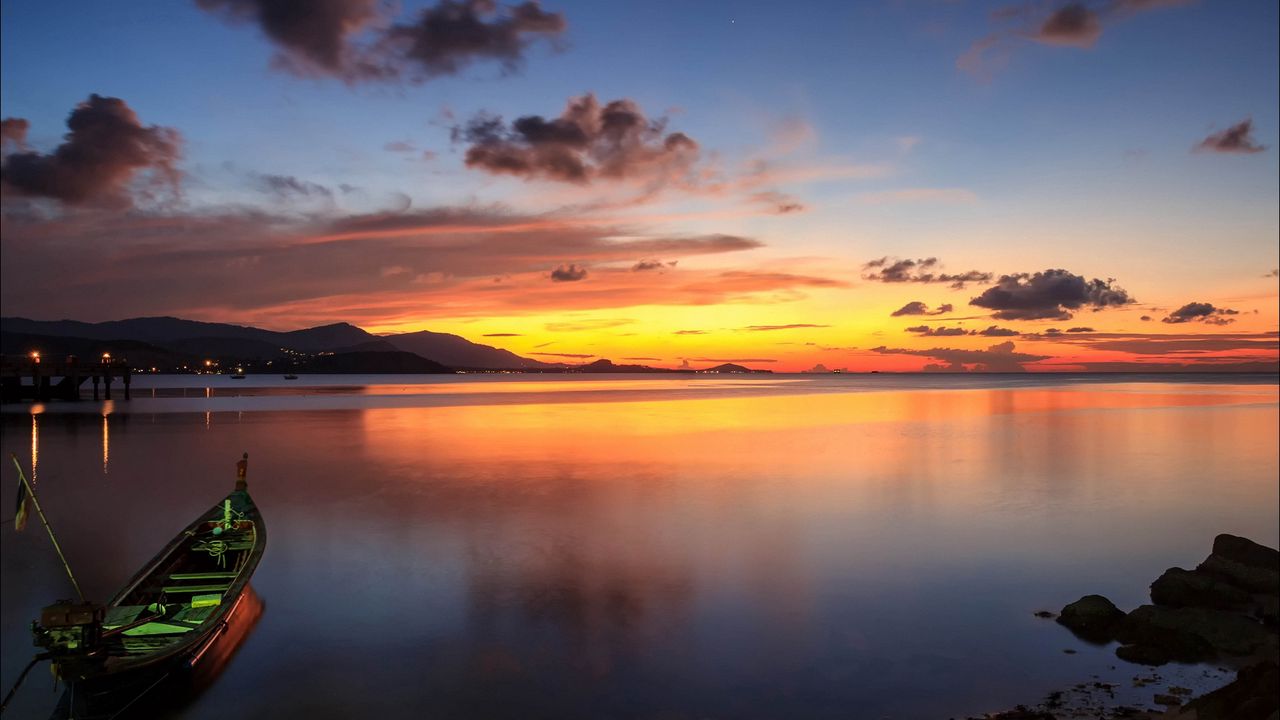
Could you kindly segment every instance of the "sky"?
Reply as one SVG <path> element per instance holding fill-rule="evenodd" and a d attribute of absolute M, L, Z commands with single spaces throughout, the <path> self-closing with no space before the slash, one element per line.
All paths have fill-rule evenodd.
<path fill-rule="evenodd" d="M 932 0 L 792 3 L 427 2 L 223 0 L 112 3 L 15 0 L 0 5 L 0 107 L 4 147 L 0 173 L 0 301 L 5 316 L 95 321 L 161 314 L 284 330 L 347 321 L 373 332 L 445 331 L 538 359 L 700 367 L 725 360 L 772 370 L 1175 370 L 1209 363 L 1222 370 L 1276 369 L 1279 325 L 1278 4 L 1163 0 L 1012 4 Z"/>

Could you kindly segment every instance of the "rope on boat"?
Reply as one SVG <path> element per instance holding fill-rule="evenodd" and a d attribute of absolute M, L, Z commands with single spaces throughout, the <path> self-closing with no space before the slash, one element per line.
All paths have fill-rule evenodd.
<path fill-rule="evenodd" d="M 42 654 L 38 654 L 30 661 L 20 674 L 17 680 L 13 686 L 0 704 L 0 714 L 6 709 L 20 686 L 29 672 L 39 661 L 48 659 L 48 655 Z"/>

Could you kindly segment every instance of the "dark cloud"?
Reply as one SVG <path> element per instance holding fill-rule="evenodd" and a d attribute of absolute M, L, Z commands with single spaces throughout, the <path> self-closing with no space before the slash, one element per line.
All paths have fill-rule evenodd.
<path fill-rule="evenodd" d="M 673 268 L 677 265 L 678 261 L 668 261 L 666 262 L 654 259 L 647 259 L 645 260 L 640 260 L 631 267 L 631 271 L 635 272 L 654 271 L 652 270 L 662 271 L 669 268 Z"/>
<path fill-rule="evenodd" d="M 981 331 L 975 331 L 973 334 L 992 337 L 1008 337 L 1020 335 L 1018 331 L 1007 328 L 1003 328 L 993 325 Z"/>
<path fill-rule="evenodd" d="M 588 354 L 566 353 L 543 352 L 531 352 L 527 354 L 533 355 L 582 359 L 594 357 L 596 355 Z"/>
<path fill-rule="evenodd" d="M 737 363 L 771 363 L 778 362 L 774 359 L 760 358 L 687 358 L 687 360 L 697 362 Z"/>
<path fill-rule="evenodd" d="M 0 151 L 6 150 L 11 146 L 17 150 L 25 149 L 27 133 L 29 129 L 29 123 L 26 119 L 9 117 L 0 121 Z"/>
<path fill-rule="evenodd" d="M 976 41 L 956 60 L 957 68 L 986 78 L 1008 62 L 1015 46 L 1026 40 L 1053 46 L 1087 49 L 1093 47 L 1108 26 L 1117 21 L 1151 10 L 1187 4 L 1195 0 L 1089 0 L 1055 4 L 1031 2 L 1005 7 L 989 13 L 989 18 L 996 26 L 990 33 Z"/>
<path fill-rule="evenodd" d="M 1152 316 L 1147 315 L 1143 315 L 1139 317 L 1140 321 L 1148 322 L 1153 320 Z"/>
<path fill-rule="evenodd" d="M 1266 150 L 1267 146 L 1259 145 L 1252 135 L 1252 121 L 1250 117 L 1220 132 L 1211 134 L 1195 146 L 1192 150 L 1222 153 L 1251 154 L 1260 153 Z"/>
<path fill-rule="evenodd" d="M 1191 322 L 1200 322 L 1217 325 L 1226 325 L 1234 322 L 1234 318 L 1228 316 L 1239 315 L 1238 311 L 1225 308 L 1218 308 L 1209 303 L 1195 302 L 1190 302 L 1174 311 L 1161 320 L 1165 323 L 1176 324 Z"/>
<path fill-rule="evenodd" d="M 922 325 L 905 328 L 907 332 L 917 333 L 922 336 L 938 337 L 957 336 L 961 336 L 971 334 L 970 332 L 960 327 L 950 328 L 943 327 L 933 328 L 927 325 Z"/>
<path fill-rule="evenodd" d="M 517 69 L 523 61 L 524 53 L 531 41 L 538 37 L 551 38 L 563 33 L 567 25 L 562 14 L 544 11 L 538 2 L 530 1 L 500 10 L 494 0 L 442 0 L 439 4 L 423 11 L 412 24 L 390 26 L 382 40 L 382 46 L 391 49 L 396 57 L 411 64 L 411 71 L 422 77 L 456 74 L 467 65 L 477 60 L 497 60 L 509 71 Z"/>
<path fill-rule="evenodd" d="M 1063 321 L 1072 317 L 1072 312 L 1086 306 L 1095 310 L 1132 303 L 1133 299 L 1121 288 L 1114 286 L 1114 280 L 1086 279 L 1062 269 L 1050 269 L 1043 272 L 1004 275 L 990 288 L 971 300 L 969 304 L 994 310 L 992 317 L 1008 320 L 1058 319 Z"/>
<path fill-rule="evenodd" d="M 952 312 L 954 308 L 951 304 L 944 304 L 939 306 L 936 310 L 930 311 L 927 304 L 920 301 L 912 301 L 892 313 L 890 317 L 896 317 L 918 315 L 940 315 Z"/>
<path fill-rule="evenodd" d="M 994 274 L 973 270 L 958 274 L 938 273 L 933 271 L 940 266 L 940 261 L 935 257 L 919 259 L 900 259 L 884 257 L 864 263 L 863 269 L 871 271 L 862 276 L 867 280 L 890 283 L 908 282 L 925 283 L 950 283 L 953 289 L 962 289 L 970 282 L 989 282 L 994 278 Z"/>
<path fill-rule="evenodd" d="M 1087 47 L 1093 46 L 1102 33 L 1102 25 L 1097 13 L 1081 3 L 1070 3 L 1059 8 L 1049 15 L 1032 36 L 1035 40 L 1048 44 Z"/>
<path fill-rule="evenodd" d="M 489 333 L 487 334 L 483 334 L 482 337 L 522 337 L 523 335 L 519 333 Z"/>
<path fill-rule="evenodd" d="M 396 23 L 385 17 L 378 0 L 312 0 L 306 3 L 289 0 L 196 0 L 199 7 L 232 22 L 253 22 L 279 50 L 274 65 L 299 75 L 328 75 L 348 82 L 402 80 L 420 82 L 437 76 L 455 74 L 478 60 L 495 60 L 509 71 L 519 68 L 528 45 L 536 38 L 555 38 L 566 29 L 562 14 L 543 11 L 538 3 L 532 1 L 513 6 L 500 6 L 492 0 L 444 0 L 421 11 L 411 22 Z"/>
<path fill-rule="evenodd" d="M 583 280 L 588 273 L 585 267 L 581 267 L 575 264 L 559 265 L 550 273 L 550 277 L 553 281 L 560 282 L 570 282 Z"/>
<path fill-rule="evenodd" d="M 132 204 L 126 188 L 138 173 L 148 172 L 156 181 L 166 182 L 176 193 L 179 174 L 175 166 L 180 154 L 180 138 L 176 130 L 157 126 L 142 126 L 135 113 L 123 100 L 94 94 L 72 111 L 67 120 L 69 131 L 64 137 L 64 142 L 48 154 L 28 151 L 13 153 L 4 157 L 0 172 L 5 189 L 26 196 L 53 198 L 72 205 L 96 203 L 123 206 Z"/>
<path fill-rule="evenodd" d="M 257 181 L 268 191 L 278 196 L 283 197 L 299 196 L 303 197 L 332 199 L 333 193 L 329 188 L 312 182 L 301 180 L 292 176 L 264 174 L 257 176 Z"/>
<path fill-rule="evenodd" d="M 1025 372 L 1024 364 L 1048 359 L 1048 356 L 1016 352 L 1014 343 L 1010 341 L 991 346 L 985 350 L 975 350 L 944 348 L 936 348 L 921 350 L 882 347 L 873 348 L 872 352 L 883 354 L 912 355 L 936 359 L 945 364 L 926 366 L 925 371 L 937 371 L 960 372 L 968 371 L 987 372 Z"/>
<path fill-rule="evenodd" d="M 741 330 L 754 332 L 813 328 L 826 328 L 830 327 L 829 325 L 798 323 L 794 324 L 774 325 L 754 325 L 741 328 Z"/>
<path fill-rule="evenodd" d="M 661 361 L 663 358 L 651 357 L 623 357 L 619 359 L 633 361 Z"/>
<path fill-rule="evenodd" d="M 1274 269 L 1269 272 L 1262 277 L 1266 278 L 1273 278 L 1280 277 L 1280 269 Z"/>
<path fill-rule="evenodd" d="M 1088 327 L 1072 327 L 1066 330 L 1067 333 L 1091 333 L 1095 332 L 1094 328 Z"/>
<path fill-rule="evenodd" d="M 685 181 L 699 154 L 698 144 L 681 132 L 666 133 L 666 119 L 649 120 L 634 101 L 621 99 L 602 105 L 591 93 L 570 100 L 559 118 L 547 119 L 535 115 L 519 117 L 507 127 L 501 118 L 481 114 L 463 126 L 454 128 L 454 140 L 469 143 L 464 157 L 467 166 L 496 174 L 507 174 L 526 179 L 538 178 L 581 184 L 632 179 L 658 186 L 671 182 Z"/>
<path fill-rule="evenodd" d="M 311 0 L 307 2 L 293 2 L 289 0 L 196 0 L 199 7 L 232 22 L 253 22 L 280 50 L 276 65 L 304 74 L 327 74 L 351 79 L 392 72 L 389 68 L 376 72 L 376 65 L 357 58 L 361 52 L 351 45 L 351 39 L 378 18 L 378 0 Z"/>

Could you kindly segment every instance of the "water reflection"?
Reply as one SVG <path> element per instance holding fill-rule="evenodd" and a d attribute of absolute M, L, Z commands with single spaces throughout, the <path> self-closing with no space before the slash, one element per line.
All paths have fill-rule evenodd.
<path fill-rule="evenodd" d="M 274 606 L 216 685 L 176 714 L 192 718 L 221 718 L 232 705 L 244 717 L 846 717 L 954 717 L 1037 699 L 1055 686 L 1125 673 L 1108 651 L 1082 647 L 1030 613 L 1097 590 L 1128 607 L 1143 601 L 1148 581 L 1164 567 L 1199 561 L 1215 533 L 1226 531 L 1276 543 L 1277 391 L 1273 385 L 1165 385 L 795 394 L 722 392 L 676 401 L 631 392 L 628 402 L 553 402 L 509 392 L 507 404 L 399 405 L 363 395 L 363 408 L 279 410 L 273 398 L 241 398 L 225 410 L 154 414 L 137 400 L 108 414 L 2 415 L 5 451 L 40 453 L 43 505 L 53 512 L 71 561 L 93 596 L 108 596 L 186 522 L 231 486 L 229 459 L 251 453 L 251 490 L 271 530 L 270 546 L 254 581 Z M 6 536 L 3 548 L 4 679 L 30 655 L 18 629 L 67 582 L 38 535 Z M 90 438 L 102 422 L 103 448 L 75 439 L 78 423 Z M 112 484 L 80 482 L 108 468 Z M 1062 648 L 1079 649 L 1064 666 Z"/>

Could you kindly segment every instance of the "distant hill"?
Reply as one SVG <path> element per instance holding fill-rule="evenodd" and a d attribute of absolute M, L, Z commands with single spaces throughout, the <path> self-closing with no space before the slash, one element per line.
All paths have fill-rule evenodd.
<path fill-rule="evenodd" d="M 575 371 L 586 373 L 670 373 L 678 371 L 662 368 L 655 368 L 643 365 L 615 364 L 607 359 L 602 359 L 577 367 Z"/>
<path fill-rule="evenodd" d="M 450 368 L 412 353 L 401 351 L 359 351 L 352 352 L 318 355 L 299 367 L 301 371 L 317 373 L 367 373 L 371 374 L 392 373 L 414 374 L 419 373 L 453 373 Z"/>
<path fill-rule="evenodd" d="M 545 363 L 522 357 L 506 350 L 472 342 L 456 335 L 426 331 L 384 336 L 380 338 L 401 350 L 427 357 L 454 368 L 477 369 L 559 369 L 565 365 Z"/>
<path fill-rule="evenodd" d="M 375 340 L 375 336 L 351 324 L 338 323 L 289 332 L 279 332 L 239 325 L 200 322 L 171 317 L 150 317 L 92 323 L 68 320 L 40 321 L 14 317 L 0 318 L 0 329 L 10 332 L 104 340 L 130 339 L 168 347 L 171 343 L 199 341 L 212 350 L 216 350 L 215 340 L 257 341 L 277 348 L 285 348 L 305 352 L 319 352 Z"/>
<path fill-rule="evenodd" d="M 699 371 L 707 373 L 772 373 L 772 370 L 764 370 L 752 369 L 732 363 L 726 363 Z"/>

